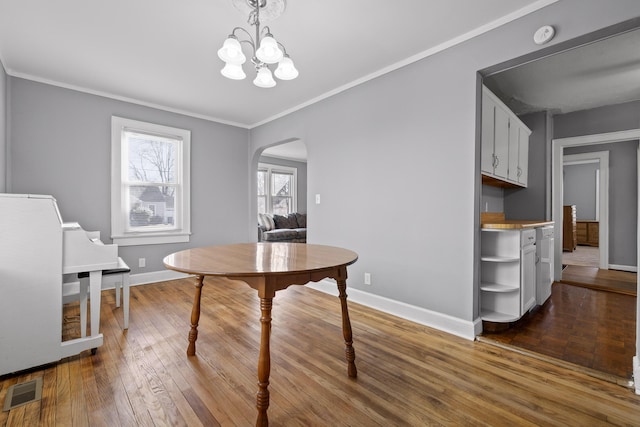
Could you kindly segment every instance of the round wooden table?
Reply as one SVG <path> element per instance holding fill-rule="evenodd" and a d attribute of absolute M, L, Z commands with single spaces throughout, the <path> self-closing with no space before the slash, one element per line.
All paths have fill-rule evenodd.
<path fill-rule="evenodd" d="M 256 426 L 268 426 L 267 410 L 269 405 L 270 345 L 271 319 L 272 302 L 276 292 L 292 285 L 302 285 L 328 278 L 336 279 L 341 305 L 343 334 L 346 346 L 345 350 L 349 377 L 355 378 L 357 374 L 355 363 L 355 352 L 352 345 L 352 332 L 348 311 L 346 290 L 347 266 L 355 263 L 358 257 L 355 252 L 337 247 L 299 243 L 247 243 L 187 249 L 167 256 L 163 261 L 166 268 L 184 273 L 196 275 L 196 289 L 191 316 L 191 327 L 189 334 L 188 356 L 195 355 L 200 313 L 201 293 L 205 276 L 216 276 L 242 281 L 257 290 L 260 300 L 261 320 L 261 339 L 258 366 L 257 418 Z"/>

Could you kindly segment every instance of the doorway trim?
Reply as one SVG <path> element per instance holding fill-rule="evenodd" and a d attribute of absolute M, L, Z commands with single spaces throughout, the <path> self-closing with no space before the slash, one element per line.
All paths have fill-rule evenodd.
<path fill-rule="evenodd" d="M 555 242 L 554 247 L 554 281 L 560 280 L 562 268 L 561 262 L 562 252 L 562 204 L 563 200 L 562 187 L 562 172 L 564 148 L 568 147 L 621 142 L 632 140 L 640 140 L 640 129 L 631 129 L 631 130 L 564 138 L 552 139 L 552 217 L 555 222 L 554 229 Z M 637 298 L 636 317 L 636 349 L 633 364 L 635 393 L 640 395 L 640 328 L 638 322 L 640 318 L 640 298 Z M 639 208 L 637 222 L 637 247 L 640 251 L 640 199 L 638 200 Z M 640 163 L 637 168 L 638 181 L 640 185 Z M 637 280 L 636 288 L 640 295 L 640 280 Z M 640 162 L 640 145 L 637 156 Z M 637 253 L 640 262 L 640 252 Z"/>
<path fill-rule="evenodd" d="M 597 197 L 596 201 L 597 205 L 597 214 L 599 222 L 599 269 L 609 269 L 609 200 L 609 151 L 600 151 L 598 152 L 593 152 L 570 155 L 562 155 L 562 166 L 576 162 L 585 163 L 589 161 L 593 161 L 599 163 L 598 186 L 596 189 Z M 560 200 L 564 201 L 564 185 L 561 185 L 562 196 Z M 559 194 L 558 189 L 554 188 L 553 194 Z M 563 222 L 559 221 L 562 236 L 562 226 Z M 562 261 L 562 257 L 560 257 L 560 264 Z"/>

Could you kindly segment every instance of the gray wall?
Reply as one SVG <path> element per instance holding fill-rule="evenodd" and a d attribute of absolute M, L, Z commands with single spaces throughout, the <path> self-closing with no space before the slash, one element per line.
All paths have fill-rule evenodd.
<path fill-rule="evenodd" d="M 592 145 L 588 146 L 565 148 L 564 154 L 575 154 L 598 151 L 609 151 L 609 263 L 627 266 L 637 266 L 637 217 L 638 213 L 637 184 L 637 159 L 638 141 L 626 141 L 617 143 Z"/>
<path fill-rule="evenodd" d="M 307 163 L 266 156 L 261 156 L 259 161 L 262 163 L 266 163 L 290 167 L 297 169 L 297 211 L 301 213 L 307 213 Z"/>
<path fill-rule="evenodd" d="M 596 195 L 597 177 L 596 173 L 599 169 L 599 164 L 595 163 L 586 164 L 564 165 L 563 170 L 563 205 L 576 205 L 576 220 L 596 220 Z"/>
<path fill-rule="evenodd" d="M 11 141 L 9 157 L 11 168 L 8 192 L 50 194 L 57 199 L 63 220 L 79 222 L 85 230 L 99 230 L 103 241 L 110 242 L 110 183 L 111 119 L 113 115 L 191 130 L 191 214 L 192 234 L 190 244 L 153 245 L 120 247 L 119 252 L 135 273 L 164 270 L 161 259 L 169 253 L 189 247 L 255 240 L 255 233 L 249 234 L 247 227 L 249 219 L 249 171 L 247 162 L 248 130 L 194 118 L 13 77 L 8 77 Z M 139 257 L 146 258 L 146 269 L 137 269 Z"/>
<path fill-rule="evenodd" d="M 605 4 L 597 0 L 565 0 L 473 39 L 251 130 L 252 165 L 257 165 L 259 151 L 264 147 L 296 138 L 302 139 L 308 147 L 308 189 L 310 194 L 321 194 L 322 204 L 309 204 L 309 242 L 343 246 L 359 252 L 359 261 L 350 268 L 349 286 L 465 320 L 477 320 L 477 302 L 479 218 L 481 192 L 476 120 L 478 93 L 476 71 L 539 49 L 531 40 L 536 29 L 551 22 L 559 29 L 555 42 L 569 39 L 640 14 L 640 2 L 628 0 Z M 363 272 L 371 272 L 372 286 L 363 285 Z M 253 216 L 256 211 L 256 203 L 252 202 Z"/>
<path fill-rule="evenodd" d="M 7 160 L 6 155 L 8 134 L 6 125 L 7 121 L 7 84 L 6 86 L 7 76 L 1 60 L 0 61 L 0 192 L 6 192 Z"/>
<path fill-rule="evenodd" d="M 550 155 L 547 141 L 551 137 L 547 133 L 549 117 L 546 112 L 523 115 L 519 117 L 532 132 L 529 141 L 529 155 L 527 188 L 505 189 L 504 194 L 504 211 L 507 218 L 516 220 L 540 220 L 551 219 L 547 215 L 547 185 L 550 179 L 550 175 L 547 166 L 547 159 Z"/>
<path fill-rule="evenodd" d="M 481 212 L 505 212 L 504 203 L 504 188 L 487 185 L 482 185 Z"/>
<path fill-rule="evenodd" d="M 588 152 L 609 150 L 609 258 L 611 264 L 630 266 L 637 266 L 637 247 L 636 243 L 637 229 L 637 140 L 619 143 L 567 148 L 563 154 L 575 154 Z M 554 116 L 554 138 L 580 136 L 640 128 L 640 101 L 631 102 Z"/>
<path fill-rule="evenodd" d="M 554 116 L 554 138 L 561 138 L 611 132 L 640 128 L 640 101 L 636 101 L 626 103 L 557 115 Z"/>

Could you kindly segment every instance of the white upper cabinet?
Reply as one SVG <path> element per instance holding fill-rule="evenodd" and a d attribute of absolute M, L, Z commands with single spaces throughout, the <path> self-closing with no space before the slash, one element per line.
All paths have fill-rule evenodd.
<path fill-rule="evenodd" d="M 482 110 L 482 143 L 481 164 L 482 174 L 501 181 L 523 187 L 527 187 L 528 165 L 528 140 L 531 132 L 510 109 L 489 90 L 483 86 Z"/>

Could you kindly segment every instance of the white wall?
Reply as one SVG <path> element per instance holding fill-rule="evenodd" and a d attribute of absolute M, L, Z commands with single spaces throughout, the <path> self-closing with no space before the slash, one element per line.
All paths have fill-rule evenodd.
<path fill-rule="evenodd" d="M 532 41 L 532 35 L 541 25 L 554 24 L 558 31 L 554 44 L 639 15 L 640 2 L 632 1 L 563 0 L 539 11 L 464 43 L 375 79 L 257 128 L 251 130 L 252 164 L 258 163 L 255 153 L 263 147 L 292 138 L 301 138 L 308 146 L 309 242 L 343 246 L 358 252 L 360 260 L 349 269 L 350 287 L 471 323 L 478 319 L 477 287 L 478 275 L 477 247 L 480 200 L 479 166 L 476 123 L 477 71 L 539 49 Z M 363 272 L 371 272 L 372 286 L 363 285 Z M 322 204 L 315 205 L 314 194 L 321 194 Z"/>
<path fill-rule="evenodd" d="M 6 83 L 7 77 L 1 59 L 0 61 L 0 192 L 6 192 L 6 186 L 7 162 L 6 158 L 7 146 L 7 132 L 6 128 L 7 116 L 7 96 Z"/>

